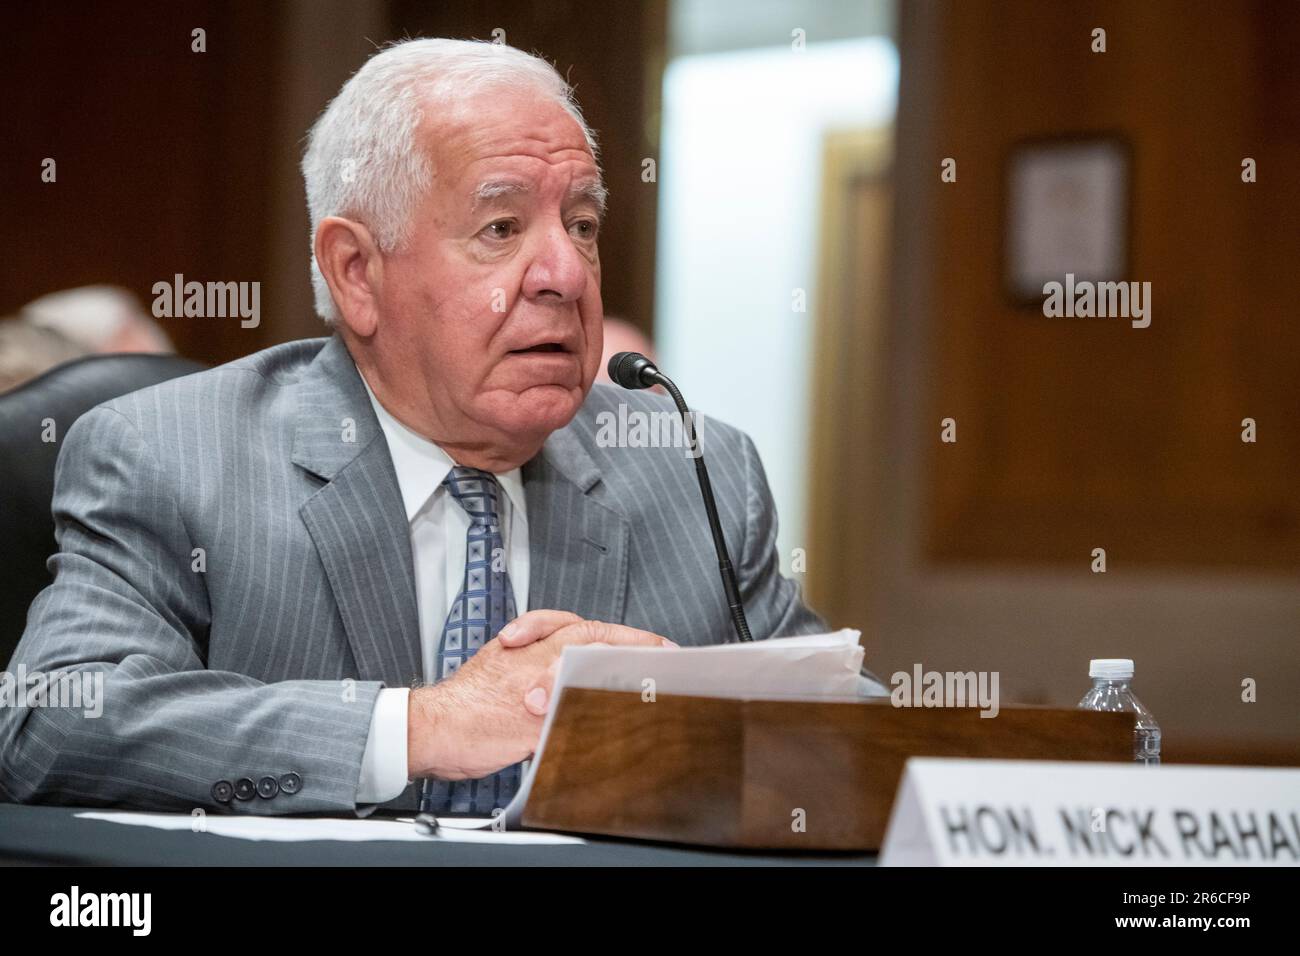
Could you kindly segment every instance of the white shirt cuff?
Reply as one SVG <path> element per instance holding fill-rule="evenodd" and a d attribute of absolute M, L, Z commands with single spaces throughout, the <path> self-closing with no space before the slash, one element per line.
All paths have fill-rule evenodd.
<path fill-rule="evenodd" d="M 406 688 L 381 688 L 378 693 L 363 758 L 356 800 L 358 804 L 367 803 L 376 804 L 395 799 L 406 788 L 408 781 L 408 711 L 410 690 Z"/>

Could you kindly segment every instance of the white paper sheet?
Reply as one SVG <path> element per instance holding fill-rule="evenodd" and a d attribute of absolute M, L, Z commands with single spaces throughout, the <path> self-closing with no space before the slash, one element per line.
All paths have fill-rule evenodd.
<path fill-rule="evenodd" d="M 361 819 L 206 815 L 201 818 L 186 814 L 87 811 L 75 815 L 79 818 L 169 830 L 188 830 L 244 840 L 290 842 L 323 840 L 349 842 L 393 841 L 408 842 L 454 842 L 499 845 L 529 844 L 533 845 L 582 844 L 584 839 L 567 835 L 537 831 L 495 831 L 490 828 L 491 820 L 479 818 L 439 819 L 439 833 L 435 836 L 425 835 L 417 830 L 412 819 L 381 820 Z"/>
<path fill-rule="evenodd" d="M 556 688 L 573 687 L 642 693 L 644 680 L 653 680 L 656 693 L 736 699 L 854 698 L 863 656 L 858 631 L 845 629 L 834 633 L 681 649 L 619 646 L 571 646 L 564 648 Z"/>

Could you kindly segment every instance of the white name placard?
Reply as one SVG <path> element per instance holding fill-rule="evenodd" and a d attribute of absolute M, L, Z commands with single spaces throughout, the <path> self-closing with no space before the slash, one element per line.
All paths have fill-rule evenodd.
<path fill-rule="evenodd" d="M 1300 769 L 1191 766 L 1144 766 L 1139 764 L 915 758 L 908 760 L 879 858 L 882 865 L 1183 866 L 1300 865 Z"/>

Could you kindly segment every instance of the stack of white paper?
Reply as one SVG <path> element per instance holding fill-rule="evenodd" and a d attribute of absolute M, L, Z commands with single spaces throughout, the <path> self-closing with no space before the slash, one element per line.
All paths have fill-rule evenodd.
<path fill-rule="evenodd" d="M 554 696 L 564 687 L 641 692 L 651 679 L 656 693 L 741 699 L 820 699 L 830 697 L 855 697 L 863 655 L 858 631 L 845 629 L 833 633 L 680 649 L 618 646 L 568 646 L 563 652 Z"/>

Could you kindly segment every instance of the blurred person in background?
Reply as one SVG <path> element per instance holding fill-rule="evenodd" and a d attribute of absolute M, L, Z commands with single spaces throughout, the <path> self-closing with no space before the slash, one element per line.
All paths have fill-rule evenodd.
<path fill-rule="evenodd" d="M 611 356 L 624 351 L 641 353 L 652 361 L 657 361 L 652 342 L 641 329 L 625 319 L 613 316 L 606 315 L 604 321 L 604 341 L 603 352 L 597 375 L 597 382 L 612 384 L 608 371 L 608 364 Z"/>
<path fill-rule="evenodd" d="M 85 355 L 89 350 L 52 330 L 37 326 L 17 318 L 0 318 L 0 393 L 5 393 L 39 376 L 52 367 Z"/>
<path fill-rule="evenodd" d="M 22 308 L 20 316 L 24 321 L 40 328 L 56 332 L 64 338 L 83 347 L 88 353 L 168 353 L 176 351 L 166 333 L 142 308 L 137 298 L 125 289 L 106 285 L 96 285 L 63 290 L 40 297 Z"/>

